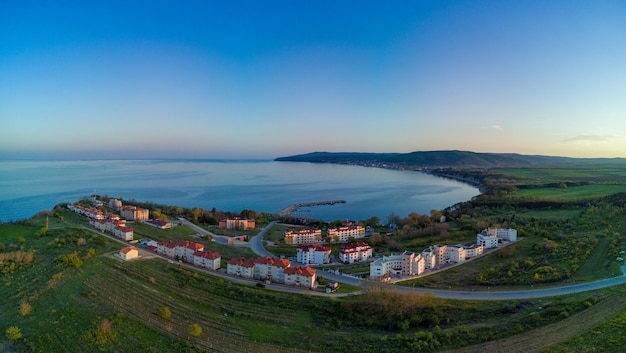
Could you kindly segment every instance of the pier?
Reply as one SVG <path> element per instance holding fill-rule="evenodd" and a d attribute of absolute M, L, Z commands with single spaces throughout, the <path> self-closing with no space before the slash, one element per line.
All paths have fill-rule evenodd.
<path fill-rule="evenodd" d="M 341 204 L 348 202 L 345 200 L 331 200 L 329 201 L 306 202 L 293 204 L 279 211 L 278 214 L 281 216 L 289 216 L 293 212 L 299 208 L 304 207 L 310 207 L 328 205 Z"/>

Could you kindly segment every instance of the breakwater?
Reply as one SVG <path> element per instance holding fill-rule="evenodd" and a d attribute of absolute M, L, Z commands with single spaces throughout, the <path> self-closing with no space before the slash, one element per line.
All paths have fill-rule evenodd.
<path fill-rule="evenodd" d="M 329 200 L 331 201 L 326 201 L 306 202 L 293 204 L 286 207 L 279 211 L 278 214 L 282 216 L 288 216 L 294 211 L 302 207 L 310 207 L 327 205 L 331 205 L 343 203 L 347 203 L 347 200 Z"/>

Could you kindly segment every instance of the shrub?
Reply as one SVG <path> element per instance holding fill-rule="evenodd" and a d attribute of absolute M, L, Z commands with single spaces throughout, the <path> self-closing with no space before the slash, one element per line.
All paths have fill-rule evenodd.
<path fill-rule="evenodd" d="M 189 335 L 196 337 L 198 337 L 202 332 L 202 327 L 197 324 L 193 324 L 188 327 L 188 331 Z"/>
<path fill-rule="evenodd" d="M 19 307 L 19 312 L 22 316 L 26 316 L 32 312 L 32 307 L 29 303 L 25 302 L 22 302 Z"/>
<path fill-rule="evenodd" d="M 20 330 L 17 326 L 11 326 L 6 329 L 6 338 L 12 341 L 16 341 L 22 338 L 22 334 Z"/>
<path fill-rule="evenodd" d="M 158 312 L 159 316 L 165 319 L 166 319 L 170 318 L 172 314 L 169 308 L 167 307 L 161 307 Z"/>

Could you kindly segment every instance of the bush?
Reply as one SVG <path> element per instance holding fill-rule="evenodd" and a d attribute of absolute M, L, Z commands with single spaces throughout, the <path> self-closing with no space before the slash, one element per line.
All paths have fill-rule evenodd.
<path fill-rule="evenodd" d="M 6 338 L 12 341 L 16 341 L 22 338 L 22 334 L 20 330 L 17 326 L 11 326 L 6 329 Z"/>
<path fill-rule="evenodd" d="M 159 316 L 165 319 L 166 319 L 170 318 L 172 314 L 169 308 L 167 307 L 161 307 L 158 312 Z"/>
<path fill-rule="evenodd" d="M 198 337 L 202 332 L 202 327 L 197 324 L 193 324 L 188 327 L 188 331 L 189 335 L 196 337 Z"/>
<path fill-rule="evenodd" d="M 22 316 L 26 316 L 32 312 L 32 307 L 29 303 L 25 302 L 22 302 L 19 307 L 19 312 Z"/>

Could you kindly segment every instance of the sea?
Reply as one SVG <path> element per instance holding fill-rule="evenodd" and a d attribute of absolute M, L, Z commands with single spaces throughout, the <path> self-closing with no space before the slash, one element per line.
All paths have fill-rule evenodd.
<path fill-rule="evenodd" d="M 236 212 L 246 209 L 274 213 L 292 204 L 344 199 L 347 203 L 299 208 L 295 214 L 301 217 L 329 221 L 349 219 L 359 221 L 375 216 L 386 223 L 392 214 L 405 218 L 412 212 L 427 214 L 434 209 L 440 210 L 478 195 L 479 191 L 476 187 L 457 181 L 434 176 L 417 171 L 397 170 L 361 166 L 261 160 L 115 160 L 32 161 L 19 160 L 0 160 L 0 221 L 7 222 L 29 218 L 43 210 L 51 210 L 56 204 L 77 201 L 95 194 L 124 199 L 161 204 Z"/>

